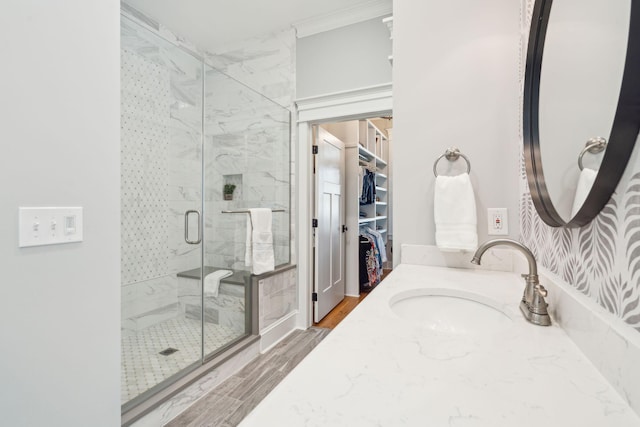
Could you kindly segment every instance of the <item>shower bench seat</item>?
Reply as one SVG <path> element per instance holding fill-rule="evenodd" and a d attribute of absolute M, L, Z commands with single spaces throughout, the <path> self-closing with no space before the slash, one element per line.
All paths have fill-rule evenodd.
<path fill-rule="evenodd" d="M 248 286 L 251 282 L 251 272 L 228 269 L 234 274 L 221 280 L 217 297 L 204 295 L 204 311 L 205 321 L 225 326 L 243 332 L 246 324 L 245 311 Z M 182 310 L 187 318 L 201 319 L 201 268 L 195 268 L 177 274 L 178 280 L 178 297 Z M 223 268 L 204 266 L 204 276 Z"/>

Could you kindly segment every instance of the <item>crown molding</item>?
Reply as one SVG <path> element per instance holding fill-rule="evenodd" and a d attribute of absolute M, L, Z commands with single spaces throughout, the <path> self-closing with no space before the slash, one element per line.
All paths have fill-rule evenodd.
<path fill-rule="evenodd" d="M 298 112 L 298 122 L 326 121 L 327 119 L 340 118 L 344 119 L 361 118 L 364 114 L 370 117 L 380 114 L 389 114 L 393 109 L 392 83 L 376 85 L 344 91 L 297 99 L 296 104 Z"/>
<path fill-rule="evenodd" d="M 328 31 L 361 22 L 383 16 L 392 14 L 392 4 L 391 0 L 370 0 L 350 7 L 323 15 L 293 23 L 292 25 L 296 30 L 297 38 L 301 38 Z"/>

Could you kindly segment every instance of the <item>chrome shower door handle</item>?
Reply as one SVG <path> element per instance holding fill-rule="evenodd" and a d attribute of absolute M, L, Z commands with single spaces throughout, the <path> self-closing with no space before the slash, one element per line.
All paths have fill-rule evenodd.
<path fill-rule="evenodd" d="M 186 210 L 184 217 L 185 218 L 184 231 L 185 242 L 189 244 L 196 245 L 201 243 L 202 239 L 201 215 L 198 210 Z M 189 217 L 192 213 L 197 215 L 197 240 L 189 240 Z"/>

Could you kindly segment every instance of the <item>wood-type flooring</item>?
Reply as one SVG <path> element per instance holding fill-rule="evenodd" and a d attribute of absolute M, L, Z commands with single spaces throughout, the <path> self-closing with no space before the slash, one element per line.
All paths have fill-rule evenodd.
<path fill-rule="evenodd" d="M 228 427 L 237 426 L 246 415 L 329 333 L 331 329 L 312 327 L 304 331 L 299 329 L 293 332 L 273 348 L 264 354 L 260 355 L 238 372 L 229 378 L 167 424 L 170 427 L 199 427 L 203 426 L 212 427 Z"/>
<path fill-rule="evenodd" d="M 259 356 L 242 369 L 206 395 L 167 424 L 168 427 L 236 427 L 248 413 L 318 344 L 367 296 L 369 292 L 362 292 L 359 297 L 347 297 L 319 322 L 305 331 L 297 330 L 293 332 L 271 350 Z M 390 272 L 385 270 L 383 278 Z"/>

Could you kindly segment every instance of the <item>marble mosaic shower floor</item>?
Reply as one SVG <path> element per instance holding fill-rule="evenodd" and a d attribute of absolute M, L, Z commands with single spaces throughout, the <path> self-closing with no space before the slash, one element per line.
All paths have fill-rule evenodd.
<path fill-rule="evenodd" d="M 125 403 L 195 362 L 200 361 L 201 351 L 201 321 L 182 317 L 177 317 L 162 322 L 133 334 L 122 336 L 121 355 L 121 402 Z M 205 348 L 208 353 L 212 352 L 228 343 L 242 334 L 227 327 L 205 322 Z M 166 356 L 158 353 L 168 348 L 173 348 L 179 350 Z"/>

